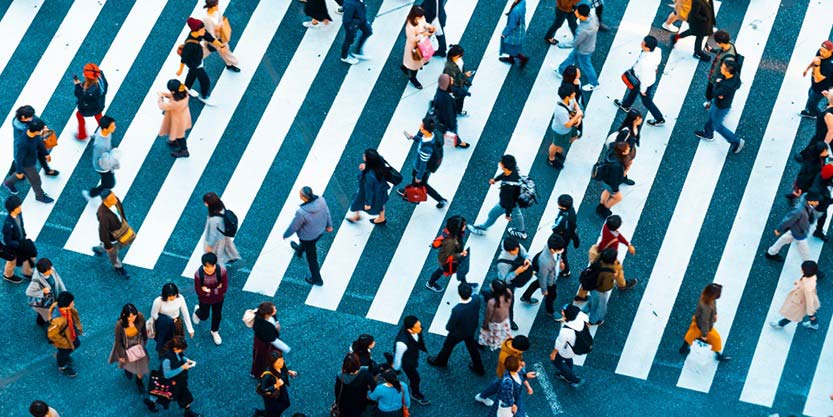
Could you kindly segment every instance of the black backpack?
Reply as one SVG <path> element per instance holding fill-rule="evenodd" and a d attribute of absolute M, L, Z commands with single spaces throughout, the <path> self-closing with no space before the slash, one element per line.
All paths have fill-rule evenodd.
<path fill-rule="evenodd" d="M 403 180 L 403 177 L 400 172 L 390 165 L 387 161 L 383 159 L 384 171 L 384 180 L 389 183 L 394 187 L 398 186 Z"/>
<path fill-rule="evenodd" d="M 598 286 L 598 280 L 600 272 L 613 272 L 613 270 L 609 268 L 602 268 L 600 261 L 597 260 L 586 267 L 581 273 L 579 277 L 579 281 L 583 289 L 589 291 L 595 290 Z"/>
<path fill-rule="evenodd" d="M 576 335 L 575 343 L 571 346 L 574 354 L 579 355 L 585 355 L 591 352 L 593 348 L 593 338 L 591 332 L 590 334 L 589 326 L 585 323 L 581 331 L 576 331 L 572 328 Z"/>
<path fill-rule="evenodd" d="M 217 215 L 223 218 L 224 225 L 223 229 L 217 228 L 223 235 L 232 238 L 235 236 L 238 230 L 238 219 L 235 213 L 230 210 L 225 209 L 223 214 Z"/>
<path fill-rule="evenodd" d="M 539 267 L 539 259 L 542 254 L 543 254 L 543 250 L 533 256 L 531 263 L 531 269 L 536 273 L 538 273 Z"/>
<path fill-rule="evenodd" d="M 444 154 L 443 145 L 444 145 L 443 141 L 444 139 L 438 135 L 434 135 L 434 138 L 432 142 L 433 151 L 431 156 L 427 162 L 427 170 L 432 173 L 435 173 L 439 168 L 441 166 Z"/>

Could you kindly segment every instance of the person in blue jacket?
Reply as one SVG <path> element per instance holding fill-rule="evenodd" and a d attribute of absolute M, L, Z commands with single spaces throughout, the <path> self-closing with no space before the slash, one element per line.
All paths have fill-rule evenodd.
<path fill-rule="evenodd" d="M 359 186 L 350 207 L 351 212 L 356 213 L 346 219 L 353 224 L 361 219 L 359 211 L 364 211 L 371 215 L 378 215 L 377 217 L 368 220 L 375 225 L 382 225 L 386 224 L 385 212 L 385 206 L 389 197 L 388 191 L 389 187 L 385 178 L 386 165 L 384 160 L 375 149 L 370 148 L 365 150 L 363 157 L 364 162 L 359 165 L 360 172 L 359 179 Z M 345 1 L 345 8 L 348 3 L 350 0 Z"/>
<path fill-rule="evenodd" d="M 526 26 L 525 22 L 526 6 L 525 0 L 514 0 L 507 14 L 507 23 L 501 34 L 500 54 L 503 55 L 498 59 L 502 62 L 514 64 L 516 58 L 519 60 L 522 67 L 528 62 L 529 58 L 523 54 L 523 44 L 525 36 Z"/>
<path fill-rule="evenodd" d="M 362 53 L 365 42 L 372 34 L 372 29 L 367 20 L 366 2 L 362 0 L 344 0 L 343 5 L 343 14 L 342 19 L 345 35 L 341 50 L 341 61 L 351 65 L 357 64 L 360 59 L 367 59 L 365 55 Z M 363 32 L 355 48 L 355 52 L 350 53 L 350 49 L 356 37 L 358 31 Z"/>

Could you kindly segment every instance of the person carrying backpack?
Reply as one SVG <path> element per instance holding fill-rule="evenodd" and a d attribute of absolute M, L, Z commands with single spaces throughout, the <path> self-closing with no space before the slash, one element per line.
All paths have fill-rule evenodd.
<path fill-rule="evenodd" d="M 520 299 L 525 300 L 532 300 L 532 295 L 536 290 L 540 288 L 544 297 L 546 314 L 554 318 L 554 303 L 556 299 L 556 281 L 565 263 L 564 256 L 566 249 L 566 242 L 562 237 L 556 234 L 552 234 L 548 239 L 547 244 L 547 248 L 534 256 L 531 264 L 537 278 L 528 287 Z"/>
<path fill-rule="evenodd" d="M 564 244 L 561 259 L 563 266 L 560 271 L 559 278 L 568 278 L 571 274 L 568 258 L 568 247 L 571 242 L 576 250 L 580 245 L 580 241 L 577 230 L 577 217 L 573 205 L 573 199 L 570 195 L 564 194 L 559 196 L 557 202 L 559 211 L 553 223 L 552 228 L 553 234 L 562 238 Z"/>
<path fill-rule="evenodd" d="M 85 117 L 94 117 L 96 122 L 100 122 L 106 102 L 106 95 L 108 88 L 108 83 L 103 73 L 95 63 L 87 63 L 84 67 L 83 71 L 84 81 L 80 81 L 77 76 L 73 75 L 74 90 L 74 94 L 77 100 L 77 106 L 76 117 L 78 124 L 78 133 L 74 136 L 79 140 L 84 140 L 88 137 L 85 124 Z"/>
<path fill-rule="evenodd" d="M 203 197 L 203 201 L 208 210 L 208 215 L 204 232 L 204 251 L 207 253 L 213 253 L 217 255 L 218 263 L 224 266 L 241 259 L 240 255 L 232 239 L 236 233 L 237 225 L 237 218 L 228 210 L 227 210 L 217 194 L 213 192 L 208 192 Z"/>
<path fill-rule="evenodd" d="M 590 291 L 589 300 L 582 310 L 589 315 L 589 321 L 591 325 L 602 325 L 607 312 L 607 304 L 615 281 L 618 290 L 625 290 L 632 289 L 637 283 L 638 279 L 625 280 L 623 269 L 617 258 L 617 250 L 613 246 L 602 251 L 598 260 L 594 262 L 583 271 L 580 279 L 582 288 Z"/>
<path fill-rule="evenodd" d="M 470 226 L 469 231 L 477 235 L 483 235 L 487 229 L 493 225 L 499 216 L 503 213 L 508 221 L 515 220 L 517 227 L 508 229 L 507 233 L 511 236 L 521 240 L 526 240 L 527 236 L 524 219 L 518 200 L 521 194 L 520 177 L 515 157 L 507 154 L 502 156 L 499 162 L 499 167 L 502 172 L 495 177 L 489 179 L 490 186 L 500 181 L 500 193 L 499 202 L 489 212 L 486 221 L 479 225 Z"/>
<path fill-rule="evenodd" d="M 596 213 L 603 218 L 609 217 L 612 213 L 611 208 L 623 200 L 623 196 L 620 190 L 620 186 L 625 182 L 625 167 L 631 151 L 630 146 L 627 142 L 616 142 L 605 157 L 604 162 L 597 163 L 597 167 L 594 172 L 594 178 L 601 182 L 603 189 L 600 199 L 600 203 L 596 208 Z"/>
<path fill-rule="evenodd" d="M 453 274 L 457 274 L 457 279 L 462 283 L 466 282 L 465 277 L 469 268 L 469 262 L 468 251 L 463 249 L 463 241 L 465 237 L 466 221 L 463 217 L 456 215 L 447 219 L 446 226 L 441 235 L 436 238 L 432 244 L 433 247 L 439 249 L 438 256 L 438 262 L 439 266 L 432 274 L 429 280 L 426 284 L 426 288 L 435 292 L 442 292 L 443 288 L 437 283 L 441 276 L 445 276 L 449 277 Z M 473 287 L 477 287 L 478 283 L 470 283 Z"/>
<path fill-rule="evenodd" d="M 573 358 L 577 355 L 589 353 L 592 348 L 593 341 L 589 331 L 588 317 L 576 305 L 568 304 L 562 308 L 562 318 L 563 324 L 559 332 L 553 349 L 549 357 L 557 371 L 555 376 L 564 381 L 574 388 L 577 388 L 583 384 L 583 379 L 576 376 L 573 370 Z"/>
<path fill-rule="evenodd" d="M 295 255 L 300 258 L 305 252 L 311 275 L 304 280 L 313 285 L 320 286 L 324 284 L 321 277 L 317 254 L 317 242 L 324 233 L 333 231 L 332 222 L 327 204 L 323 197 L 315 195 L 310 187 L 306 186 L 300 190 L 300 198 L 303 202 L 296 212 L 295 216 L 283 235 L 284 240 L 297 233 L 300 244 L 291 241 L 290 245 L 295 251 Z"/>
<path fill-rule="evenodd" d="M 228 281 L 227 270 L 218 264 L 218 260 L 216 254 L 212 253 L 205 253 L 201 259 L 201 265 L 195 273 L 193 278 L 195 291 L 199 300 L 199 304 L 194 308 L 192 316 L 192 321 L 194 325 L 199 324 L 203 320 L 207 320 L 210 313 L 211 315 L 211 335 L 215 345 L 222 345 L 222 339 L 219 333 L 219 327 L 222 317 L 222 313 L 224 298 L 228 288 Z"/>
<path fill-rule="evenodd" d="M 411 135 L 405 132 L 406 138 L 417 143 L 417 151 L 413 166 L 411 187 L 424 187 L 427 194 L 437 201 L 436 208 L 442 208 L 447 204 L 447 200 L 443 197 L 427 182 L 430 175 L 438 170 L 442 162 L 443 156 L 443 138 L 434 135 L 435 123 L 431 117 L 426 117 L 422 120 L 419 131 L 416 135 Z M 397 188 L 397 193 L 405 199 L 405 187 Z"/>
<path fill-rule="evenodd" d="M 78 312 L 75 308 L 74 297 L 72 293 L 63 290 L 56 298 L 56 302 L 52 304 L 49 310 L 50 323 L 47 333 L 49 341 L 57 350 L 56 356 L 58 369 L 60 373 L 68 377 L 73 378 L 78 375 L 72 366 L 72 360 L 70 356 L 74 350 L 78 348 L 81 344 L 78 338 L 83 332 L 83 327 Z"/>
<path fill-rule="evenodd" d="M 504 239 L 501 252 L 496 262 L 496 267 L 498 278 L 507 284 L 507 288 L 514 293 L 516 289 L 524 287 L 529 280 L 533 277 L 532 261 L 527 251 L 515 238 L 510 236 Z M 520 298 L 520 301 L 529 304 L 537 304 L 539 300 L 531 297 L 532 291 Z M 510 307 L 510 325 L 512 330 L 518 330 L 518 326 L 514 321 L 514 302 Z"/>

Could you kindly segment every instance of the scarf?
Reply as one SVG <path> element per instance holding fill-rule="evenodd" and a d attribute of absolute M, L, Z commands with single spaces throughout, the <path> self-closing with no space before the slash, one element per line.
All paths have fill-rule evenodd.
<path fill-rule="evenodd" d="M 70 342 L 74 342 L 77 338 L 76 331 L 73 320 L 72 309 L 70 308 L 59 308 L 59 311 L 62 317 L 64 317 L 67 323 L 67 337 Z"/>

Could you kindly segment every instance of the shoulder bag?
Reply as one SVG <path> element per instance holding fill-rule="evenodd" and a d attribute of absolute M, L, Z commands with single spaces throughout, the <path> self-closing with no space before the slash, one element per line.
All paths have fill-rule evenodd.
<path fill-rule="evenodd" d="M 146 352 L 143 346 L 139 343 L 130 347 L 126 350 L 127 360 L 129 362 L 134 362 L 142 359 L 146 357 Z"/>
<path fill-rule="evenodd" d="M 637 77 L 632 67 L 622 74 L 621 78 L 627 88 L 631 90 L 638 89 L 640 85 L 640 81 Z"/>
<path fill-rule="evenodd" d="M 230 41 L 232 31 L 227 17 L 223 16 L 222 22 L 218 30 L 218 36 L 220 41 L 226 44 Z"/>
<path fill-rule="evenodd" d="M 45 129 L 42 134 L 42 139 L 45 147 L 47 151 L 51 150 L 53 148 L 58 145 L 58 139 L 57 135 L 54 130 L 49 129 Z"/>
<path fill-rule="evenodd" d="M 121 224 L 117 230 L 112 233 L 114 238 L 118 241 L 121 246 L 128 246 L 135 240 L 136 236 L 134 231 L 127 221 L 123 211 L 121 207 L 116 207 L 121 217 Z"/>

